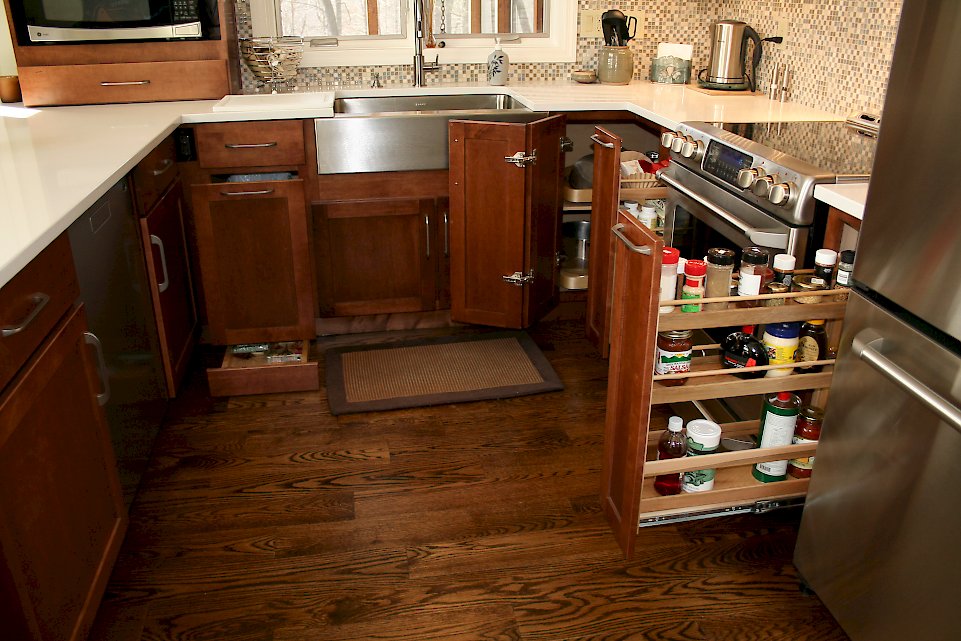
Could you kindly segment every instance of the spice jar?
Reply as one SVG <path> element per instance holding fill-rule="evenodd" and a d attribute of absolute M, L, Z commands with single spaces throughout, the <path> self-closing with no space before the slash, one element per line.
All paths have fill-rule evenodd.
<path fill-rule="evenodd" d="M 803 406 L 798 417 L 792 442 L 794 444 L 815 442 L 819 440 L 823 419 L 823 409 L 813 406 Z M 792 459 L 788 462 L 788 474 L 796 478 L 807 478 L 811 476 L 815 459 L 814 455 Z"/>
<path fill-rule="evenodd" d="M 816 292 L 826 289 L 826 283 L 822 278 L 809 275 L 794 276 L 791 287 L 791 292 Z M 808 304 L 812 304 L 821 302 L 823 296 L 819 295 L 812 295 L 810 296 L 802 296 L 794 298 L 795 303 Z"/>
<path fill-rule="evenodd" d="M 747 247 L 742 252 L 739 275 L 738 296 L 752 296 L 760 294 L 763 277 L 768 268 L 768 252 L 760 247 Z M 745 301 L 737 304 L 741 307 L 754 307 L 758 305 L 757 301 Z"/>
<path fill-rule="evenodd" d="M 705 298 L 724 297 L 729 297 L 735 259 L 735 251 L 725 248 L 712 248 L 707 251 L 706 262 L 707 274 L 706 272 Z M 706 303 L 704 307 L 708 310 L 727 309 L 729 303 L 723 302 L 717 303 Z"/>
<path fill-rule="evenodd" d="M 704 297 L 705 289 L 703 283 L 707 269 L 705 261 L 692 259 L 685 262 L 685 283 L 682 289 L 681 300 L 699 300 Z M 701 311 L 702 305 L 689 303 L 681 306 L 681 312 L 697 312 Z"/>
<path fill-rule="evenodd" d="M 790 287 L 792 281 L 797 259 L 791 254 L 782 254 L 775 255 L 772 266 L 773 268 L 773 281 L 783 284 Z"/>
<path fill-rule="evenodd" d="M 845 250 L 840 253 L 836 278 L 836 287 L 847 289 L 851 287 L 852 281 L 852 275 L 855 257 L 855 252 L 852 250 Z M 834 300 L 841 301 L 847 300 L 848 293 L 841 293 L 836 296 Z"/>
<path fill-rule="evenodd" d="M 690 371 L 693 344 L 692 339 L 693 334 L 692 330 L 672 330 L 658 333 L 655 358 L 655 375 L 685 373 Z M 663 386 L 680 386 L 687 382 L 686 378 L 659 380 Z"/>
<path fill-rule="evenodd" d="M 839 255 L 836 251 L 829 249 L 820 249 L 815 252 L 815 259 L 814 276 L 823 279 L 825 283 L 825 289 L 829 289 L 833 286 L 834 278 L 834 269 Z"/>
<path fill-rule="evenodd" d="M 664 247 L 662 254 L 662 262 L 661 269 L 659 301 L 670 301 L 674 300 L 675 296 L 677 269 L 680 253 L 677 248 L 669 247 Z M 675 306 L 661 306 L 658 313 L 670 313 L 675 310 Z"/>
<path fill-rule="evenodd" d="M 776 281 L 772 281 L 765 286 L 763 292 L 769 294 L 784 294 L 788 293 L 790 289 L 788 285 Z M 764 306 L 772 307 L 783 306 L 786 300 L 785 298 L 773 298 L 764 300 Z"/>

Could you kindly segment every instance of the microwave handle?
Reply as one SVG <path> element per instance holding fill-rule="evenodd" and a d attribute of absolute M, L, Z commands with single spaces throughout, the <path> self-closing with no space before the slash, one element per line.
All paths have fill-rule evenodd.
<path fill-rule="evenodd" d="M 693 192 L 665 173 L 664 169 L 658 171 L 656 175 L 659 180 L 691 199 L 702 205 L 723 220 L 741 231 L 755 244 L 767 247 L 782 249 L 788 249 L 788 234 L 764 231 L 751 227 L 741 220 L 732 215 L 719 206 L 707 199 Z"/>

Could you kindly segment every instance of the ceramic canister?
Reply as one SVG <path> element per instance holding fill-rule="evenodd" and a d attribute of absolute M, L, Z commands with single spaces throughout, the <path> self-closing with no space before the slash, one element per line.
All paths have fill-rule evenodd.
<path fill-rule="evenodd" d="M 721 429 L 717 423 L 703 419 L 696 419 L 689 422 L 687 426 L 687 435 L 688 449 L 687 456 L 696 456 L 714 453 L 719 446 L 721 435 Z M 683 474 L 682 487 L 683 492 L 703 492 L 713 489 L 715 477 L 715 469 L 691 470 Z"/>
<path fill-rule="evenodd" d="M 629 84 L 633 76 L 633 55 L 628 46 L 603 46 L 599 54 L 598 65 L 598 80 L 604 84 L 615 84 L 624 85 Z"/>

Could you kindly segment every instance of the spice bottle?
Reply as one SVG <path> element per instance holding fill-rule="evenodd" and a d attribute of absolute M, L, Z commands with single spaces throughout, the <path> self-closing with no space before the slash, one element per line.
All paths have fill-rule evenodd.
<path fill-rule="evenodd" d="M 721 437 L 721 429 L 717 423 L 704 419 L 696 419 L 689 422 L 687 426 L 687 457 L 710 454 L 717 451 Z M 712 469 L 703 469 L 684 472 L 682 478 L 682 491 L 687 492 L 703 492 L 713 489 L 716 471 Z"/>
<path fill-rule="evenodd" d="M 659 301 L 669 301 L 674 300 L 675 296 L 677 266 L 679 259 L 680 252 L 677 248 L 669 247 L 663 247 L 662 258 Z M 674 306 L 659 306 L 659 313 L 670 313 L 676 310 Z"/>
<path fill-rule="evenodd" d="M 792 441 L 794 444 L 815 442 L 819 440 L 823 418 L 823 412 L 820 408 L 813 406 L 801 407 Z M 788 464 L 788 474 L 796 478 L 809 478 L 816 458 L 813 456 L 791 459 Z"/>
<path fill-rule="evenodd" d="M 760 421 L 760 430 L 758 440 L 759 448 L 779 447 L 791 444 L 799 414 L 800 400 L 796 395 L 785 391 L 765 398 Z M 784 460 L 760 462 L 755 465 L 752 471 L 754 478 L 762 482 L 771 482 L 785 480 L 788 461 Z"/>
<path fill-rule="evenodd" d="M 818 365 L 814 366 L 801 364 L 806 361 L 815 361 L 827 358 L 827 340 L 824 320 L 808 320 L 801 326 L 798 345 L 795 360 L 799 364 L 797 368 L 800 373 L 812 373 L 821 371 L 824 366 Z"/>
<path fill-rule="evenodd" d="M 742 252 L 739 274 L 738 296 L 752 296 L 760 294 L 763 277 L 768 267 L 768 251 L 758 247 L 747 247 Z M 737 304 L 741 307 L 758 307 L 757 301 L 745 301 Z"/>
<path fill-rule="evenodd" d="M 657 460 L 661 460 L 684 457 L 687 452 L 687 442 L 683 425 L 683 418 L 676 416 L 671 416 L 668 422 L 668 428 L 661 436 L 658 442 L 657 453 Z M 675 495 L 681 493 L 681 473 L 672 473 L 674 474 L 659 475 L 655 477 L 654 488 L 660 495 Z"/>
<path fill-rule="evenodd" d="M 785 294 L 789 292 L 789 287 L 781 282 L 772 281 L 772 282 L 766 284 L 762 291 L 768 294 Z M 786 298 L 773 298 L 764 300 L 764 306 L 773 307 L 781 306 L 785 305 Z"/>
<path fill-rule="evenodd" d="M 709 298 L 729 296 L 730 292 L 735 256 L 735 252 L 727 248 L 712 248 L 707 251 L 706 262 L 706 270 L 705 297 Z M 721 302 L 719 303 L 708 303 L 704 305 L 707 310 L 714 310 L 727 309 L 729 303 Z"/>
<path fill-rule="evenodd" d="M 852 281 L 852 275 L 855 257 L 855 252 L 852 250 L 845 250 L 840 253 L 837 271 L 836 282 L 836 287 L 841 288 L 850 288 Z M 836 300 L 841 301 L 846 300 L 848 296 L 846 292 L 836 296 Z"/>
<path fill-rule="evenodd" d="M 653 206 L 647 205 L 646 204 L 641 206 L 637 217 L 640 224 L 652 230 L 655 228 L 657 216 L 656 212 Z"/>
<path fill-rule="evenodd" d="M 794 255 L 781 253 L 774 256 L 772 267 L 773 267 L 773 281 L 784 284 L 790 288 L 796 264 L 796 259 Z"/>
<path fill-rule="evenodd" d="M 792 323 L 774 323 L 768 324 L 762 337 L 762 341 L 768 356 L 769 365 L 776 365 L 794 363 L 799 341 L 800 324 Z M 793 368 L 766 370 L 765 377 L 780 377 L 792 374 Z"/>
<path fill-rule="evenodd" d="M 768 365 L 768 356 L 763 344 L 753 336 L 754 326 L 744 326 L 740 332 L 733 332 L 727 335 L 721 343 L 721 363 L 723 368 L 741 369 L 740 368 Z M 741 378 L 758 378 L 764 376 L 764 371 L 758 372 L 747 372 L 735 374 Z"/>
<path fill-rule="evenodd" d="M 693 334 L 692 330 L 672 330 L 658 333 L 656 346 L 654 374 L 671 374 L 690 372 L 693 342 L 692 338 Z M 686 378 L 659 380 L 662 385 L 671 387 L 683 385 L 687 382 Z"/>
<path fill-rule="evenodd" d="M 625 209 L 629 214 L 635 218 L 639 218 L 640 213 L 639 210 L 639 204 L 637 201 L 629 200 L 625 200 L 623 203 Z"/>
<path fill-rule="evenodd" d="M 834 282 L 834 271 L 838 256 L 836 251 L 829 249 L 820 249 L 815 252 L 815 259 L 814 276 L 823 279 L 825 284 L 825 289 L 832 289 Z"/>
<path fill-rule="evenodd" d="M 699 300 L 704 298 L 705 288 L 703 283 L 707 269 L 705 261 L 692 259 L 685 262 L 685 283 L 682 289 L 681 300 Z M 681 306 L 681 312 L 697 312 L 701 311 L 702 305 L 689 303 Z"/>
<path fill-rule="evenodd" d="M 815 292 L 826 289 L 826 283 L 822 278 L 811 275 L 799 275 L 793 278 L 791 289 L 792 292 Z M 794 302 L 800 304 L 814 304 L 822 301 L 823 296 L 819 295 L 811 295 L 793 298 Z"/>

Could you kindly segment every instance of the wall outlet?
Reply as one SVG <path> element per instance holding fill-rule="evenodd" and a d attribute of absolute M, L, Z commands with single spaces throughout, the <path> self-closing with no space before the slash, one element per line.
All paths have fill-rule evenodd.
<path fill-rule="evenodd" d="M 779 18 L 777 22 L 776 32 L 772 35 L 781 37 L 787 40 L 788 28 L 789 24 L 788 19 L 784 18 Z"/>
<path fill-rule="evenodd" d="M 602 38 L 603 34 L 601 22 L 601 17 L 604 11 L 600 10 L 585 10 L 580 12 L 579 37 L 595 37 Z"/>

